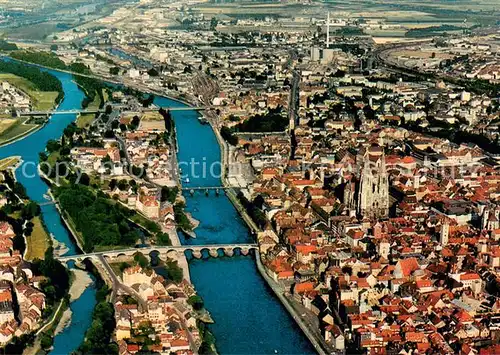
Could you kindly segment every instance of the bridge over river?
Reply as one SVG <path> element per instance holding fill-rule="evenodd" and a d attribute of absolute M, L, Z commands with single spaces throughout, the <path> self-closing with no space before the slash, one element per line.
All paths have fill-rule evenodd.
<path fill-rule="evenodd" d="M 21 116 L 45 116 L 58 115 L 75 114 L 79 114 L 83 115 L 86 114 L 90 114 L 105 113 L 105 109 L 91 110 L 86 110 L 75 109 L 71 110 L 56 110 L 40 111 L 36 111 L 18 112 L 17 114 Z M 164 110 L 169 111 L 200 111 L 209 109 L 211 107 L 205 106 L 198 106 L 194 107 L 191 106 L 187 107 L 163 107 Z M 135 111 L 125 111 L 122 113 L 131 113 L 158 112 L 161 108 L 156 108 L 154 109 L 141 109 L 139 112 Z"/>
<path fill-rule="evenodd" d="M 98 259 L 103 257 L 109 262 L 119 262 L 133 257 L 138 252 L 149 256 L 152 253 L 157 253 L 159 258 L 166 257 L 177 258 L 178 255 L 187 251 L 191 252 L 195 258 L 203 258 L 203 251 L 207 251 L 211 257 L 216 257 L 223 256 L 218 252 L 221 251 L 224 256 L 234 256 L 236 249 L 240 251 L 242 255 L 248 255 L 251 249 L 258 251 L 258 245 L 254 243 L 235 243 L 231 244 L 190 245 L 170 246 L 155 246 L 140 248 L 131 248 L 119 250 L 114 250 L 98 252 L 86 253 L 68 256 L 59 256 L 55 258 L 62 262 L 74 261 L 80 262 L 88 258 L 93 259 Z"/>

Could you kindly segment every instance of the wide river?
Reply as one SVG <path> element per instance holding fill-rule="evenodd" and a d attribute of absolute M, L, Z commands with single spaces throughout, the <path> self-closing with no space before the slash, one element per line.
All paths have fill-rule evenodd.
<path fill-rule="evenodd" d="M 215 336 L 218 350 L 221 354 L 315 353 L 313 347 L 258 273 L 254 259 L 250 256 L 229 257 L 194 260 L 189 262 L 191 279 L 216 323 L 209 326 Z M 179 149 L 178 162 L 197 162 L 197 168 L 184 167 L 183 172 L 189 175 L 189 186 L 220 186 L 220 151 L 218 143 L 210 126 L 199 123 L 196 111 L 177 111 L 172 113 L 175 121 Z M 197 239 L 180 239 L 185 244 L 199 244 L 236 243 L 252 241 L 248 229 L 229 200 L 225 195 L 208 197 L 200 193 L 193 196 L 186 195 L 187 209 L 201 223 L 196 230 Z M 60 138 L 65 127 L 76 118 L 72 115 L 55 115 L 42 129 L 23 139 L 0 148 L 0 158 L 20 155 L 24 163 L 16 172 L 17 180 L 24 185 L 30 198 L 38 202 L 44 202 L 48 187 L 36 172 L 33 163 L 38 164 L 38 153 L 44 151 L 47 141 Z M 82 341 L 86 330 L 90 326 L 92 310 L 95 304 L 95 289 L 90 285 L 79 299 L 70 304 L 73 313 L 71 324 L 55 337 L 53 354 L 67 354 L 75 350 Z M 77 254 L 78 250 L 63 224 L 56 208 L 52 205 L 42 206 L 43 218 L 50 234 L 69 248 L 68 255 Z M 83 95 L 70 75 L 56 71 L 49 71 L 62 82 L 65 97 L 58 110 L 80 109 Z M 163 107 L 185 106 L 182 103 L 158 96 L 154 103 Z M 203 163 L 207 168 L 203 174 Z"/>

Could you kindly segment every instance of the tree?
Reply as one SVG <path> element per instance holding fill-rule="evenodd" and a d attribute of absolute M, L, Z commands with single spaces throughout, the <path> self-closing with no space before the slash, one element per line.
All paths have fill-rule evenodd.
<path fill-rule="evenodd" d="M 171 241 L 169 235 L 166 233 L 158 233 L 156 237 L 156 241 L 158 245 L 167 246 L 171 245 Z"/>
<path fill-rule="evenodd" d="M 194 308 L 193 309 L 198 311 L 203 309 L 204 307 L 204 302 L 202 298 L 198 295 L 194 295 L 190 297 L 189 298 L 187 302 L 190 305 Z"/>
<path fill-rule="evenodd" d="M 128 225 L 128 219 L 133 212 L 122 206 L 113 202 L 105 195 L 99 191 L 96 193 L 88 187 L 80 184 L 74 184 L 66 186 L 61 186 L 54 190 L 61 207 L 71 218 L 76 228 L 80 233 L 83 239 L 85 251 L 89 252 L 93 250 L 95 246 L 131 245 L 135 244 L 140 235 L 137 229 L 131 228 L 123 229 L 123 225 Z"/>
<path fill-rule="evenodd" d="M 155 68 L 152 68 L 147 71 L 148 75 L 153 76 L 151 77 L 156 77 L 160 74 L 159 73 Z"/>
<path fill-rule="evenodd" d="M 148 267 L 149 267 L 149 262 L 148 260 L 142 253 L 138 252 L 134 255 L 134 260 L 140 267 L 144 269 Z"/>
<path fill-rule="evenodd" d="M 82 173 L 80 177 L 80 179 L 79 183 L 83 185 L 88 186 L 90 185 L 90 178 L 87 173 Z"/>
<path fill-rule="evenodd" d="M 183 279 L 183 269 L 178 266 L 178 262 L 176 261 L 168 260 L 165 264 L 165 268 L 167 272 L 168 278 L 174 282 L 175 283 L 180 283 Z"/>
<path fill-rule="evenodd" d="M 139 116 L 135 115 L 132 119 L 131 123 L 130 124 L 130 128 L 131 130 L 135 130 L 139 125 L 140 124 L 140 120 Z"/>
<path fill-rule="evenodd" d="M 48 141 L 46 147 L 47 151 L 50 153 L 54 152 L 59 151 L 60 148 L 61 150 L 61 146 L 59 142 L 55 140 L 52 139 Z"/>
<path fill-rule="evenodd" d="M 165 128 L 166 130 L 169 134 L 172 132 L 174 125 L 174 124 L 170 110 L 165 110 L 162 108 L 160 108 L 159 113 L 163 116 L 165 124 Z"/>
<path fill-rule="evenodd" d="M 110 190 L 114 190 L 117 184 L 117 183 L 116 179 L 111 179 L 109 183 L 109 188 Z"/>
<path fill-rule="evenodd" d="M 109 70 L 110 74 L 113 75 L 118 75 L 120 71 L 120 68 L 118 67 L 111 67 Z"/>
<path fill-rule="evenodd" d="M 218 21 L 216 17 L 212 17 L 211 20 L 210 24 L 210 28 L 212 31 L 215 30 L 218 24 Z"/>
<path fill-rule="evenodd" d="M 112 161 L 109 155 L 110 154 L 106 154 L 106 155 L 101 161 L 102 164 L 111 163 Z"/>
<path fill-rule="evenodd" d="M 8 42 L 2 39 L 0 39 L 0 50 L 7 51 L 11 51 L 18 50 L 18 48 L 16 44 Z"/>
<path fill-rule="evenodd" d="M 233 134 L 230 128 L 223 126 L 220 131 L 222 138 L 232 145 L 235 146 L 238 144 L 238 137 Z"/>
<path fill-rule="evenodd" d="M 25 220 L 30 220 L 34 217 L 39 215 L 41 211 L 39 206 L 36 202 L 30 201 L 22 207 L 21 214 L 22 218 Z"/>
<path fill-rule="evenodd" d="M 126 262 L 122 262 L 121 264 L 120 262 L 119 268 L 122 273 L 125 269 L 126 269 L 131 266 L 130 264 Z"/>
<path fill-rule="evenodd" d="M 47 304 L 53 304 L 58 300 L 65 296 L 69 288 L 69 272 L 66 267 L 61 264 L 58 260 L 54 259 L 53 248 L 49 247 L 45 253 L 44 260 L 34 260 L 33 265 L 33 270 L 35 275 L 41 275 L 46 277 L 47 281 L 43 282 L 41 286 L 42 291 L 46 294 Z"/>
<path fill-rule="evenodd" d="M 167 201 L 171 203 L 171 204 L 175 203 L 176 198 L 179 190 L 177 186 L 174 187 L 162 186 L 161 193 L 161 201 Z"/>
<path fill-rule="evenodd" d="M 92 317 L 93 321 L 90 327 L 85 334 L 85 340 L 80 346 L 78 350 L 83 353 L 108 354 L 112 354 L 117 352 L 116 345 L 110 343 L 112 335 L 116 326 L 114 314 L 114 309 L 113 305 L 104 301 L 100 301 L 95 308 Z"/>
<path fill-rule="evenodd" d="M 42 333 L 40 339 L 40 344 L 43 350 L 48 350 L 52 347 L 53 343 L 53 338 L 49 335 L 46 333 Z"/>

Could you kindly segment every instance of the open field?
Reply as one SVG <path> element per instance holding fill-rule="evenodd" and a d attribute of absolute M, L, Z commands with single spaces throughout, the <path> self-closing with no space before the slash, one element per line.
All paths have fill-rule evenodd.
<path fill-rule="evenodd" d="M 83 114 L 85 115 L 80 115 L 77 119 L 76 123 L 79 128 L 84 128 L 89 126 L 95 118 L 95 114 Z M 87 109 L 90 110 L 95 110 L 99 109 L 101 102 L 100 97 L 99 95 L 95 95 L 94 100 L 88 105 Z M 106 102 L 107 94 L 103 89 L 103 96 Z"/>
<path fill-rule="evenodd" d="M 500 16 L 498 1 L 494 0 L 477 0 L 473 2 L 462 0 L 447 1 L 443 0 L 425 0 L 416 2 L 408 0 L 366 0 L 362 1 L 356 0 L 324 0 L 311 3 L 288 3 L 249 1 L 240 1 L 236 3 L 199 3 L 192 6 L 193 12 L 203 14 L 207 17 L 217 16 L 223 18 L 243 19 L 248 18 L 258 19 L 273 18 L 278 20 L 286 18 L 295 20 L 295 26 L 313 24 L 307 20 L 312 17 L 320 20 L 325 19 L 328 10 L 333 18 L 362 18 L 366 20 L 382 21 L 389 25 L 402 25 L 403 29 L 422 28 L 447 24 L 468 27 L 478 24 L 495 24 Z M 387 37 L 391 34 L 386 33 L 377 35 L 383 37 Z M 270 29 L 274 26 L 268 24 L 266 28 Z"/>
<path fill-rule="evenodd" d="M 18 120 L 14 118 L 6 117 L 1 119 L 0 120 L 0 135 L 5 131 L 9 129 L 12 126 L 16 124 Z"/>
<path fill-rule="evenodd" d="M 0 73 L 0 82 L 5 81 L 16 87 L 26 93 L 31 99 L 33 103 L 33 107 L 37 110 L 42 111 L 52 110 L 55 106 L 55 101 L 58 96 L 58 92 L 48 92 L 40 91 L 35 88 L 34 84 L 29 81 L 25 79 L 12 74 Z"/>
<path fill-rule="evenodd" d="M 80 115 L 77 120 L 76 123 L 79 128 L 84 128 L 89 126 L 93 121 L 95 117 L 95 114 L 82 114 L 84 115 Z"/>
<path fill-rule="evenodd" d="M 89 126 L 93 121 L 95 118 L 95 114 L 81 114 L 83 115 L 79 115 L 76 121 L 76 125 L 80 128 L 85 128 Z M 88 106 L 88 110 L 98 109 L 99 105 L 98 103 L 96 108 L 95 105 L 95 101 L 99 101 L 99 99 L 97 95 L 94 101 Z"/>
<path fill-rule="evenodd" d="M 399 58 L 418 58 L 429 59 L 434 58 L 443 60 L 447 59 L 451 59 L 455 56 L 452 54 L 443 52 L 435 51 L 410 50 L 405 49 L 403 50 L 397 50 L 390 52 L 392 57 Z"/>
<path fill-rule="evenodd" d="M 147 131 L 165 131 L 165 125 L 163 117 L 158 113 L 154 112 L 149 112 L 144 114 L 141 118 L 140 124 L 138 129 L 140 130 Z"/>
<path fill-rule="evenodd" d="M 20 160 L 19 157 L 9 157 L 1 160 L 0 161 L 0 171 L 2 171 L 8 169 L 8 168 L 16 166 Z"/>
<path fill-rule="evenodd" d="M 30 261 L 36 259 L 43 259 L 46 251 L 49 246 L 49 237 L 41 221 L 40 217 L 34 217 L 32 221 L 34 225 L 32 235 L 26 238 L 27 242 L 27 246 L 25 259 Z"/>
<path fill-rule="evenodd" d="M 0 145 L 7 143 L 13 140 L 21 137 L 40 126 L 36 124 L 29 124 L 25 123 L 30 119 L 28 118 L 16 118 L 14 123 L 9 123 L 8 127 L 4 129 L 4 130 L 0 132 Z"/>

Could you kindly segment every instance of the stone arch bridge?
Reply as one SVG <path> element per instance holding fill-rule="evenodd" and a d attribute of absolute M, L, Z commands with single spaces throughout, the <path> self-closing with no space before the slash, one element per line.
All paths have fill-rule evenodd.
<path fill-rule="evenodd" d="M 199 259 L 203 257 L 203 252 L 207 251 L 211 257 L 217 257 L 221 256 L 219 250 L 223 253 L 222 255 L 232 257 L 238 249 L 242 255 L 248 255 L 251 250 L 258 251 L 258 245 L 254 243 L 246 244 L 223 244 L 201 245 L 164 246 L 154 246 L 142 248 L 134 248 L 80 254 L 68 256 L 60 256 L 55 258 L 62 262 L 74 261 L 75 262 L 81 262 L 86 259 L 98 260 L 101 256 L 109 262 L 118 262 L 130 260 L 138 251 L 146 256 L 152 253 L 157 253 L 159 258 L 166 257 L 177 259 L 180 253 L 191 252 L 194 257 Z"/>

